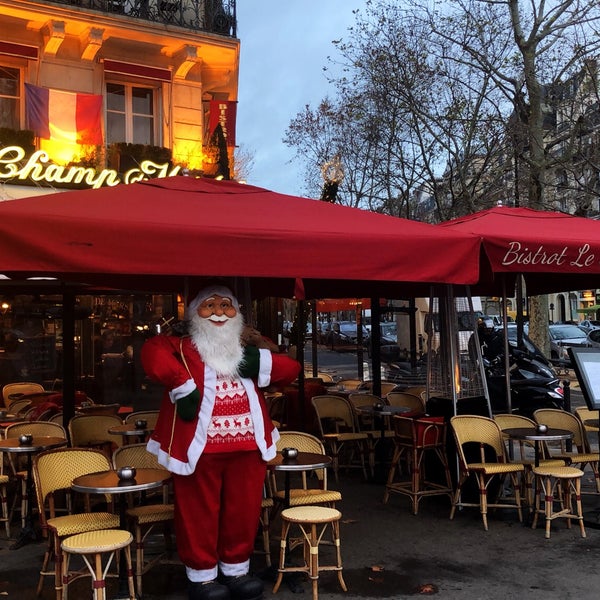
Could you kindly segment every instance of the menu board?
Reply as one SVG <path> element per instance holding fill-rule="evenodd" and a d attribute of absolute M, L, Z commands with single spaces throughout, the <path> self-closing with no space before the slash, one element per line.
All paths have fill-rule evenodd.
<path fill-rule="evenodd" d="M 600 410 L 600 349 L 585 347 L 569 347 L 568 351 L 585 400 L 587 405 L 590 410 Z"/>

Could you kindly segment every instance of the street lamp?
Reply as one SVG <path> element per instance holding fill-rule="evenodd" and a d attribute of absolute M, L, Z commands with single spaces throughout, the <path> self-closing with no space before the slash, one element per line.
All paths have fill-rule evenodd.
<path fill-rule="evenodd" d="M 321 195 L 321 200 L 332 203 L 336 202 L 339 185 L 344 180 L 344 170 L 339 155 L 336 155 L 331 161 L 324 163 L 321 168 L 321 172 L 324 183 Z"/>

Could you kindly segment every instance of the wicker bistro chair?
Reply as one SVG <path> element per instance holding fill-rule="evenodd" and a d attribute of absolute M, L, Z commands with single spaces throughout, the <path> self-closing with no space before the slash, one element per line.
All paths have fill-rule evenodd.
<path fill-rule="evenodd" d="M 596 491 L 592 493 L 600 493 L 599 453 L 591 451 L 591 448 L 584 425 L 580 419 L 571 413 L 560 409 L 539 409 L 534 412 L 534 418 L 537 423 L 544 424 L 551 428 L 564 429 L 573 433 L 572 444 L 572 451 L 567 451 L 565 442 L 561 442 L 560 449 L 558 452 L 552 454 L 552 458 L 563 459 L 561 460 L 570 461 L 571 466 L 578 467 L 583 471 L 588 464 L 593 473 Z"/>
<path fill-rule="evenodd" d="M 586 432 L 593 435 L 598 436 L 599 428 L 595 426 L 584 423 L 588 420 L 599 420 L 599 415 L 597 410 L 591 410 L 586 407 L 577 407 L 574 411 L 575 415 L 579 418 L 583 425 Z"/>
<path fill-rule="evenodd" d="M 307 505 L 323 505 L 334 508 L 336 503 L 342 500 L 341 492 L 328 489 L 327 468 L 313 470 L 314 479 L 309 478 L 306 471 L 301 471 L 301 487 L 290 487 L 289 494 L 289 506 L 285 506 L 285 491 L 277 478 L 278 471 L 273 470 L 269 471 L 271 496 L 275 504 L 275 513 L 284 508 Z M 297 448 L 301 452 L 308 452 L 325 455 L 325 449 L 323 443 L 316 437 L 307 433 L 296 431 L 283 431 L 277 443 L 278 452 L 287 447 Z"/>
<path fill-rule="evenodd" d="M 387 504 L 390 493 L 395 493 L 409 496 L 412 501 L 412 513 L 417 515 L 419 502 L 424 496 L 439 495 L 446 495 L 452 500 L 453 492 L 446 451 L 446 425 L 444 417 L 428 417 L 414 418 L 396 415 L 393 418 L 395 448 L 384 494 L 383 503 Z M 443 469 L 444 481 L 435 481 L 427 476 L 426 467 L 426 453 L 434 456 Z M 410 480 L 395 481 L 401 458 L 407 454 L 409 468 Z"/>
<path fill-rule="evenodd" d="M 2 389 L 2 394 L 4 406 L 10 408 L 11 406 L 11 400 L 10 396 L 20 394 L 28 394 L 46 391 L 42 384 L 34 382 L 16 382 L 5 384 Z"/>
<path fill-rule="evenodd" d="M 18 399 L 11 402 L 8 410 L 13 413 L 17 415 L 23 415 L 27 410 L 31 408 L 32 404 L 31 400 L 23 398 L 24 399 Z"/>
<path fill-rule="evenodd" d="M 85 447 L 102 449 L 107 455 L 109 459 L 116 448 L 123 445 L 123 440 L 121 435 L 108 434 L 108 428 L 123 424 L 122 419 L 116 415 L 105 415 L 77 414 L 70 419 L 68 426 L 69 435 L 72 447 Z"/>
<path fill-rule="evenodd" d="M 506 450 L 501 431 L 497 423 L 487 417 L 468 415 L 458 415 L 451 418 L 451 426 L 456 443 L 460 471 L 458 484 L 453 498 L 450 519 L 453 519 L 457 508 L 468 506 L 479 506 L 485 530 L 488 531 L 487 508 L 516 508 L 520 522 L 522 522 L 522 514 L 518 475 L 524 472 L 525 466 L 519 463 L 510 463 L 506 455 Z M 494 479 L 498 479 L 500 493 L 503 483 L 507 476 L 510 477 L 514 491 L 514 499 L 506 498 L 506 502 L 500 502 L 498 497 L 493 498 L 490 503 L 487 496 L 490 484 Z M 479 498 L 479 503 L 469 502 L 461 499 L 462 488 L 472 474 L 478 482 Z M 467 451 L 472 450 L 472 445 L 479 449 L 479 455 L 476 460 L 471 460 L 467 455 Z"/>
<path fill-rule="evenodd" d="M 42 530 L 48 530 L 48 545 L 44 557 L 37 589 L 38 597 L 42 592 L 45 576 L 54 576 L 56 600 L 62 600 L 62 576 L 61 567 L 63 560 L 61 544 L 64 539 L 72 535 L 98 530 L 119 528 L 119 516 L 107 511 L 90 512 L 89 497 L 85 498 L 85 512 L 57 516 L 57 497 L 59 492 L 70 492 L 73 479 L 78 476 L 111 469 L 111 462 L 101 450 L 81 448 L 62 448 L 45 451 L 33 458 L 33 472 Z M 84 573 L 69 573 L 70 580 Z M 48 571 L 50 560 L 54 560 L 54 570 Z"/>
<path fill-rule="evenodd" d="M 426 411 L 424 403 L 420 396 L 405 392 L 389 392 L 386 397 L 387 403 L 391 406 L 401 406 L 409 408 L 414 415 L 424 415 Z"/>
<path fill-rule="evenodd" d="M 162 502 L 137 505 L 132 505 L 126 510 L 127 517 L 132 525 L 134 530 L 136 554 L 135 567 L 136 584 L 139 595 L 142 596 L 142 583 L 143 575 L 156 565 L 173 562 L 171 558 L 173 554 L 172 529 L 174 518 L 174 505 L 168 502 L 169 493 L 168 486 L 164 486 Z M 113 464 L 115 469 L 126 466 L 132 466 L 138 468 L 148 468 L 165 469 L 158 462 L 155 456 L 147 451 L 145 443 L 139 444 L 129 444 L 116 449 L 113 455 Z M 151 533 L 157 527 L 161 527 L 165 543 L 165 551 L 148 561 L 145 553 L 147 542 Z"/>
<path fill-rule="evenodd" d="M 127 423 L 134 423 L 139 420 L 146 420 L 148 428 L 154 428 L 158 419 L 159 414 L 159 410 L 150 410 L 148 411 L 135 411 L 130 413 L 125 417 L 124 422 Z"/>
<path fill-rule="evenodd" d="M 311 401 L 315 411 L 321 439 L 326 447 L 330 449 L 336 481 L 339 480 L 339 467 L 361 467 L 366 480 L 367 474 L 365 464 L 365 459 L 370 454 L 368 434 L 357 430 L 353 409 L 349 401 L 339 396 L 329 395 L 318 395 L 312 397 Z M 359 464 L 352 462 L 357 452 L 358 454 Z"/>
<path fill-rule="evenodd" d="M 29 498 L 30 481 L 28 480 L 27 471 L 24 464 L 21 464 L 18 455 L 8 454 L 7 458 L 12 477 L 16 480 L 21 492 L 14 497 L 10 512 L 10 519 L 11 523 L 18 502 L 20 502 L 21 527 L 25 528 L 29 502 L 33 500 Z M 21 422 L 8 425 L 5 430 L 5 438 L 17 437 L 25 433 L 30 433 L 34 436 L 43 436 L 60 437 L 65 439 L 65 446 L 67 441 L 67 435 L 64 426 L 46 421 L 32 421 L 28 422 Z M 24 461 L 27 457 L 21 457 Z"/>

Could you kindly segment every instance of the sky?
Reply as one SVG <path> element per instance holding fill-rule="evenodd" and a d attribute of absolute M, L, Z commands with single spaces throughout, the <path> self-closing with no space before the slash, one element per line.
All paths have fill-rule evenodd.
<path fill-rule="evenodd" d="M 246 180 L 250 184 L 287 194 L 303 195 L 302 167 L 289 164 L 295 152 L 283 144 L 282 140 L 289 123 L 308 104 L 314 109 L 326 95 L 335 96 L 333 87 L 328 84 L 322 67 L 330 65 L 326 57 L 337 55 L 332 41 L 340 38 L 347 39 L 347 28 L 355 23 L 353 11 L 365 4 L 362 0 L 237 0 L 237 35 L 241 42 L 236 141 L 243 151 L 253 156 L 253 165 Z"/>

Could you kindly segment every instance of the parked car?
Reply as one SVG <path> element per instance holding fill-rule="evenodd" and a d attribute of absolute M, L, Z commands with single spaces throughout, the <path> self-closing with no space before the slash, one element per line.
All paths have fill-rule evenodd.
<path fill-rule="evenodd" d="M 380 344 L 380 356 L 382 361 L 387 362 L 391 362 L 398 361 L 400 357 L 400 349 L 397 343 L 397 326 L 396 322 L 384 322 L 380 324 L 381 339 Z M 371 335 L 367 348 L 369 357 L 371 357 L 373 352 L 373 340 Z"/>
<path fill-rule="evenodd" d="M 357 336 L 357 324 L 352 321 L 340 321 L 333 323 L 327 337 L 327 345 L 333 349 L 354 350 L 358 349 Z M 367 346 L 369 339 L 369 333 L 366 327 L 362 324 L 362 342 L 363 346 Z"/>
<path fill-rule="evenodd" d="M 578 326 L 588 334 L 592 331 L 596 329 L 600 329 L 600 320 L 584 320 L 580 322 Z"/>
<path fill-rule="evenodd" d="M 588 343 L 590 347 L 596 348 L 600 348 L 600 328 L 599 328 L 591 330 L 587 335 Z"/>
<path fill-rule="evenodd" d="M 551 342 L 551 360 L 558 361 L 567 366 L 571 366 L 571 360 L 568 353 L 568 347 L 573 346 L 589 346 L 588 335 L 576 325 L 568 324 L 551 324 L 549 327 Z"/>

